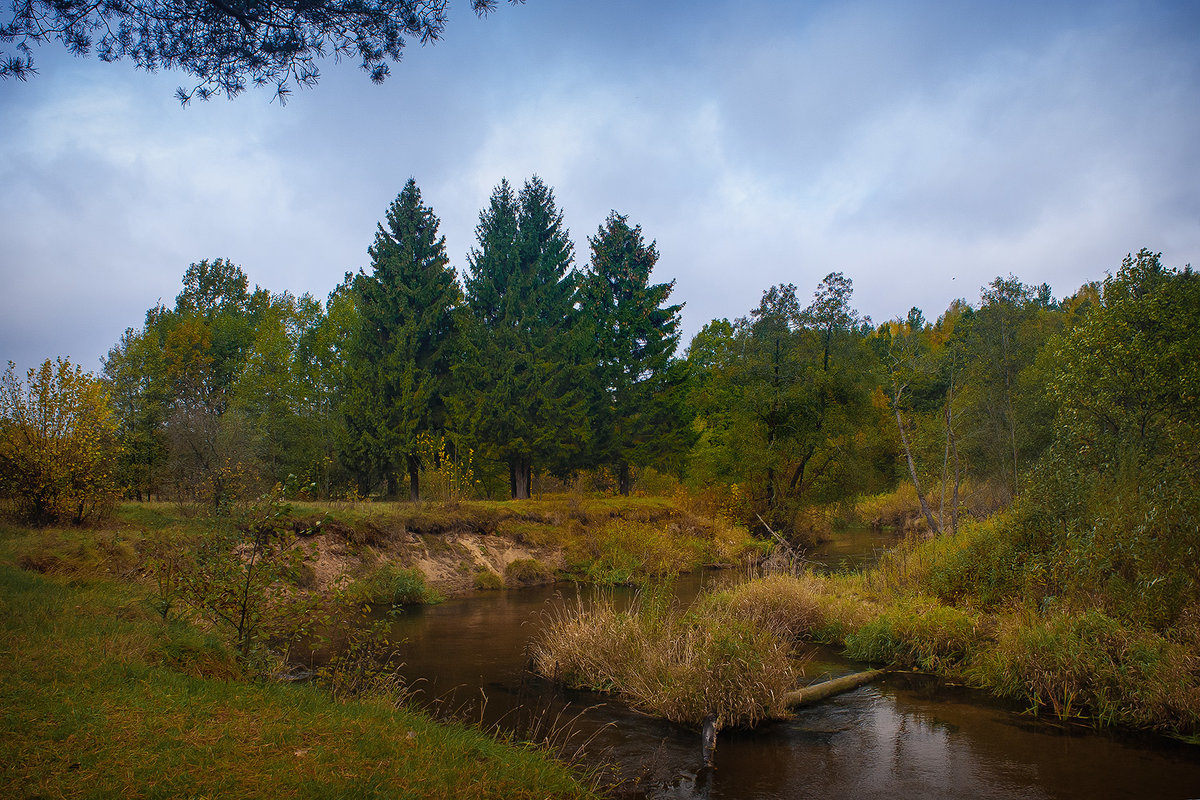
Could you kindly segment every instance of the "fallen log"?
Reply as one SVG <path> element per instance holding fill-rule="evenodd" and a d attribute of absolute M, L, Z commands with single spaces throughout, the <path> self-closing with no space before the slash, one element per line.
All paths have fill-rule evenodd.
<path fill-rule="evenodd" d="M 788 707 L 796 707 L 820 701 L 832 696 L 849 691 L 876 680 L 884 674 L 884 670 L 870 670 L 843 676 L 790 692 L 785 695 L 785 702 Z"/>

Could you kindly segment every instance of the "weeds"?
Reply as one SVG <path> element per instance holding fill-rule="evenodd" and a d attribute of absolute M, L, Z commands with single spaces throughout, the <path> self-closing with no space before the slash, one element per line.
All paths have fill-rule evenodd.
<path fill-rule="evenodd" d="M 444 600 L 443 596 L 427 584 L 423 574 L 419 569 L 401 567 L 391 562 L 384 562 L 364 577 L 353 582 L 343 590 L 343 597 L 349 602 L 357 604 L 383 603 L 395 607 L 407 605 L 430 605 L 439 603 Z"/>
<path fill-rule="evenodd" d="M 918 598 L 895 606 L 846 636 L 845 641 L 847 655 L 857 660 L 956 676 L 970 656 L 980 647 L 984 638 L 984 626 L 979 618 L 965 611 L 940 604 L 932 600 Z"/>
<path fill-rule="evenodd" d="M 714 614 L 714 607 L 683 612 L 667 599 L 671 594 L 660 586 L 640 594 L 628 610 L 619 610 L 610 596 L 602 596 L 590 603 L 578 601 L 551 612 L 530 653 L 537 672 L 573 687 L 620 694 L 636 707 L 678 723 L 698 727 L 710 713 L 716 716 L 717 727 L 747 727 L 786 714 L 784 695 L 795 686 L 798 673 L 788 643 L 774 632 L 727 615 Z"/>
<path fill-rule="evenodd" d="M 1035 714 L 1044 707 L 1060 718 L 1091 718 L 1099 724 L 1122 724 L 1137 727 L 1175 730 L 1185 734 L 1200 731 L 1200 680 L 1196 675 L 1197 654 L 1151 631 L 1135 631 L 1097 610 L 1076 613 L 1056 613 L 1044 618 L 1020 615 L 1006 621 L 994 648 L 975 661 L 969 672 L 973 682 L 989 687 L 1002 696 L 1026 700 Z"/>
<path fill-rule="evenodd" d="M 818 594 L 811 576 L 796 577 L 776 574 L 745 582 L 723 591 L 702 597 L 693 612 L 700 614 L 725 615 L 746 624 L 777 633 L 786 639 L 797 641 L 807 636 L 824 620 Z"/>
<path fill-rule="evenodd" d="M 510 586 L 524 587 L 548 584 L 554 582 L 556 578 L 554 570 L 536 559 L 516 559 L 505 567 L 504 583 Z"/>

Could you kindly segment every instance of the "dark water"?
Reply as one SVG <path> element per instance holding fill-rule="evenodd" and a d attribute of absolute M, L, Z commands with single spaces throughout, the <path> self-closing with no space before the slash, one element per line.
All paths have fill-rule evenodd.
<path fill-rule="evenodd" d="M 769 724 L 750 732 L 722 731 L 713 770 L 701 770 L 700 737 L 696 732 L 642 715 L 605 696 L 557 689 L 524 672 L 526 644 L 553 604 L 575 599 L 573 587 L 481 595 L 407 613 L 394 622 L 393 634 L 402 644 L 406 677 L 420 683 L 425 699 L 437 698 L 488 724 L 519 727 L 533 715 L 544 722 L 573 720 L 575 746 L 588 739 L 588 752 L 618 766 L 622 775 L 656 798 L 1087 798 L 1200 798 L 1200 748 L 1156 737 L 1120 736 L 1033 719 L 1000 706 L 983 694 L 946 686 L 922 677 L 897 675 L 798 712 L 793 720 Z M 809 556 L 835 570 L 865 564 L 894 540 L 887 535 L 864 531 L 843 535 Z M 809 678 L 842 674 L 863 668 L 819 648 L 805 667 Z M 711 574 L 682 580 L 678 592 L 685 601 L 706 581 L 722 578 Z"/>

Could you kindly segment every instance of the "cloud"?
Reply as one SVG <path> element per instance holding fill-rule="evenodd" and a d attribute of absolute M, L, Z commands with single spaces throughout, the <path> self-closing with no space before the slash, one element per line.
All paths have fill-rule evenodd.
<path fill-rule="evenodd" d="M 857 307 L 881 321 L 919 305 L 933 318 L 956 296 L 976 300 L 979 287 L 1000 273 L 1051 284 L 1060 295 L 1116 266 L 1124 253 L 1145 246 L 1163 250 L 1167 263 L 1194 261 L 1200 248 L 1200 175 L 1198 15 L 1185 4 L 995 4 L 960 10 L 946 4 L 711 2 L 680 8 L 650 4 L 533 4 L 503 9 L 484 22 L 461 14 L 436 48 L 412 48 L 384 87 L 374 87 L 351 64 L 328 68 L 320 85 L 280 109 L 260 94 L 179 109 L 170 96 L 179 76 L 149 76 L 92 61 L 39 59 L 44 73 L 28 86 L 0 83 L 0 104 L 9 123 L 0 133 L 0 236 L 4 237 L 0 345 L 24 359 L 68 353 L 89 365 L 159 298 L 171 303 L 188 262 L 226 256 L 271 290 L 329 292 L 345 270 L 363 266 L 375 226 L 410 175 L 441 218 L 452 264 L 462 269 L 480 210 L 502 176 L 517 184 L 536 173 L 553 187 L 584 264 L 588 239 L 612 208 L 626 214 L 660 245 L 659 280 L 676 279 L 688 336 L 713 317 L 744 315 L 772 283 L 795 282 L 804 297 L 832 270 L 855 280 Z"/>

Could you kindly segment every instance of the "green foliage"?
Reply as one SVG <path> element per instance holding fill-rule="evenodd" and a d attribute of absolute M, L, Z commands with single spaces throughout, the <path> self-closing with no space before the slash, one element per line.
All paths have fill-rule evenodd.
<path fill-rule="evenodd" d="M 239 680 L 237 661 L 219 641 L 179 622 L 165 625 L 146 606 L 136 587 L 93 578 L 81 581 L 38 575 L 0 563 L 0 668 L 5 676 L 0 693 L 0 783 L 22 796 L 354 797 L 497 798 L 592 797 L 580 780 L 537 748 L 506 745 L 464 725 L 442 724 L 367 690 L 360 699 L 333 700 L 325 687 Z M 372 681 L 370 672 L 342 667 L 341 698 Z M 13 537 L 26 534 L 6 530 L 0 540 L 7 562 Z M 369 648 L 358 649 L 364 666 L 378 664 Z"/>
<path fill-rule="evenodd" d="M 456 374 L 463 388 L 456 404 L 456 416 L 509 468 L 511 493 L 514 498 L 529 498 L 534 462 L 563 473 L 582 454 L 589 435 L 586 419 L 586 330 L 577 324 L 576 303 L 577 278 L 572 266 L 574 249 L 551 191 L 539 178 L 533 177 L 516 196 L 506 180 L 496 187 L 476 229 L 478 246 L 471 250 L 465 283 L 466 301 L 470 315 L 467 353 Z"/>
<path fill-rule="evenodd" d="M 531 558 L 527 559 L 517 559 L 507 565 L 504 574 L 504 584 L 520 587 L 540 585 L 554 582 L 556 578 L 555 571 L 537 559 Z"/>
<path fill-rule="evenodd" d="M 182 674 L 196 677 L 226 680 L 235 680 L 242 677 L 242 669 L 235 654 L 221 638 L 211 633 L 207 633 L 176 619 L 167 627 L 161 638 L 157 639 L 147 650 L 146 657 L 150 663 L 161 665 Z"/>
<path fill-rule="evenodd" d="M 53 363 L 47 359 L 38 369 L 29 368 L 24 381 L 18 378 L 12 361 L 0 379 L 0 492 L 15 499 L 19 515 L 37 525 L 69 520 L 76 524 L 108 514 L 119 492 L 112 466 L 120 451 L 116 436 L 117 426 L 111 405 L 102 383 L 61 357 Z"/>
<path fill-rule="evenodd" d="M 974 681 L 993 688 L 999 695 L 1027 700 L 1034 714 L 1044 707 L 1060 718 L 1088 717 L 1102 724 L 1124 724 L 1138 727 L 1174 729 L 1185 733 L 1200 730 L 1200 684 L 1191 665 L 1197 654 L 1152 632 L 1134 630 L 1100 611 L 1090 610 L 1079 613 L 1054 613 L 1044 617 L 1020 620 L 1003 630 L 995 647 L 969 670 Z"/>
<path fill-rule="evenodd" d="M 922 549 L 931 551 L 926 559 L 930 565 L 926 573 L 926 584 L 929 590 L 948 602 L 970 602 L 985 608 L 996 608 L 1023 596 L 1026 588 L 1037 589 L 1045 587 L 1028 587 L 1027 580 L 1037 574 L 1037 566 L 1044 562 L 1035 542 L 1026 539 L 1020 526 L 1006 523 L 1006 517 L 966 525 L 956 537 L 947 538 L 937 544 L 924 545 Z"/>
<path fill-rule="evenodd" d="M 895 606 L 845 637 L 846 654 L 857 660 L 955 675 L 977 646 L 982 638 L 979 618 L 967 611 L 926 600 L 917 599 Z"/>
<path fill-rule="evenodd" d="M 722 321 L 705 328 L 693 343 L 688 355 L 698 384 L 693 396 L 700 419 L 700 439 L 692 465 L 692 478 L 702 483 L 731 482 L 747 487 L 753 501 L 751 523 L 760 516 L 773 528 L 792 532 L 799 525 L 801 512 L 813 504 L 851 493 L 870 479 L 875 448 L 871 435 L 861 433 L 873 414 L 869 393 L 871 358 L 856 312 L 848 306 L 850 282 L 837 272 L 825 279 L 808 308 L 801 309 L 793 284 L 767 289 L 757 309 L 731 326 Z"/>
<path fill-rule="evenodd" d="M 445 239 L 438 234 L 439 220 L 422 202 L 416 183 L 411 178 L 387 212 L 387 227 L 379 225 L 371 248 L 372 274 L 359 274 L 353 282 L 359 318 L 347 359 L 345 410 L 348 433 L 347 451 L 358 475 L 360 491 L 366 494 L 374 474 L 387 480 L 389 496 L 395 494 L 396 474 L 408 474 L 411 499 L 419 500 L 420 436 L 439 432 L 445 427 L 445 398 L 449 391 L 451 364 L 457 361 L 457 307 L 462 296 L 445 252 Z"/>
<path fill-rule="evenodd" d="M 617 519 L 607 523 L 578 545 L 578 549 L 568 553 L 570 568 L 588 582 L 604 585 L 624 585 L 641 584 L 651 579 L 690 571 L 705 563 L 706 543 L 697 537 L 677 536 L 663 524 Z"/>
<path fill-rule="evenodd" d="M 169 597 L 177 584 L 181 601 L 219 629 L 226 631 L 244 663 L 252 669 L 261 668 L 269 640 L 280 633 L 282 620 L 272 615 L 278 610 L 270 595 L 283 584 L 295 582 L 304 554 L 300 548 L 294 548 L 288 507 L 274 501 L 269 509 L 260 510 L 242 527 L 220 527 L 197 542 L 193 551 L 181 559 L 169 558 L 154 562 L 159 593 L 158 609 L 165 619 L 170 609 Z"/>
<path fill-rule="evenodd" d="M 249 86 L 273 86 L 276 99 L 285 104 L 292 91 L 291 80 L 303 87 L 315 86 L 319 78 L 318 61 L 328 56 L 357 60 L 375 83 L 382 83 L 390 73 L 388 60 L 399 62 L 408 39 L 424 44 L 438 41 L 447 23 L 446 3 L 421 3 L 414 0 L 325 0 L 319 3 L 295 4 L 280 0 L 270 0 L 252 8 L 214 4 L 149 2 L 132 5 L 108 1 L 81 7 L 65 6 L 46 0 L 36 0 L 14 7 L 12 17 L 0 24 L 0 42 L 16 42 L 16 54 L 0 53 L 0 78 L 14 77 L 24 80 L 36 73 L 30 46 L 57 40 L 75 55 L 86 55 L 94 45 L 102 61 L 129 59 L 139 68 L 152 72 L 177 68 L 198 82 L 190 89 L 178 88 L 176 98 L 185 105 L 195 96 L 203 100 L 222 94 L 231 99 Z M 471 0 L 476 15 L 483 16 L 496 7 L 496 0 Z"/>
<path fill-rule="evenodd" d="M 490 569 L 484 568 L 478 568 L 475 573 L 473 581 L 473 585 L 476 590 L 485 591 L 497 591 L 505 588 L 505 580 L 495 572 Z"/>
<path fill-rule="evenodd" d="M 427 605 L 440 603 L 444 599 L 438 592 L 427 585 L 423 573 L 417 568 L 404 568 L 392 562 L 384 562 L 364 577 L 357 580 L 344 590 L 343 595 L 349 602 L 361 604 L 381 603 L 395 607 L 407 605 Z"/>
<path fill-rule="evenodd" d="M 360 698 L 382 699 L 396 709 L 406 705 L 412 694 L 398 670 L 403 666 L 398 650 L 389 638 L 390 628 L 386 621 L 380 621 L 352 632 L 345 646 L 333 655 L 328 663 L 317 670 L 315 678 L 317 684 L 328 690 L 335 700 L 344 701 Z"/>
<path fill-rule="evenodd" d="M 166 386 L 160 378 L 164 374 L 163 353 L 157 342 L 146 332 L 128 328 L 103 360 L 103 378 L 114 408 L 118 437 L 123 447 L 118 462 L 118 479 L 127 489 L 128 494 L 140 500 L 149 498 L 160 486 L 162 470 L 167 458 L 166 442 L 162 431 L 166 416 Z"/>
<path fill-rule="evenodd" d="M 1195 444 L 1200 438 L 1200 335 L 1194 322 L 1200 312 L 1200 277 L 1189 268 L 1179 272 L 1162 266 L 1158 255 L 1144 250 L 1125 259 L 1117 274 L 1104 280 L 1100 302 L 1059 344 L 1056 353 L 1059 369 L 1047 388 L 1060 409 L 1055 423 L 1067 445 L 1079 451 L 1079 464 L 1098 471 L 1166 470 L 1195 481 L 1200 472 L 1195 455 Z"/>
<path fill-rule="evenodd" d="M 1050 440 L 1049 425 L 1053 413 L 1044 400 L 1044 381 L 1039 381 L 1038 355 L 1052 335 L 1062 328 L 1063 319 L 1045 290 L 1021 283 L 1016 277 L 997 278 L 983 290 L 981 308 L 964 313 L 955 332 L 963 352 L 962 409 L 964 434 L 962 443 L 971 474 L 978 478 L 1003 481 L 1011 497 L 1018 495 L 1022 473 L 1030 467 Z"/>
<path fill-rule="evenodd" d="M 683 456 L 695 440 L 691 427 L 692 410 L 686 403 L 687 364 L 675 358 L 682 305 L 665 305 L 674 283 L 650 284 L 649 279 L 659 255 L 654 243 L 645 244 L 640 226 L 630 228 L 627 217 L 613 212 L 589 241 L 592 253 L 589 267 L 581 279 L 580 295 L 585 326 L 590 328 L 595 350 L 589 357 L 593 364 L 591 383 L 592 458 L 596 464 L 609 464 L 616 472 L 620 494 L 630 494 L 631 467 L 653 466 L 680 470 Z"/>

